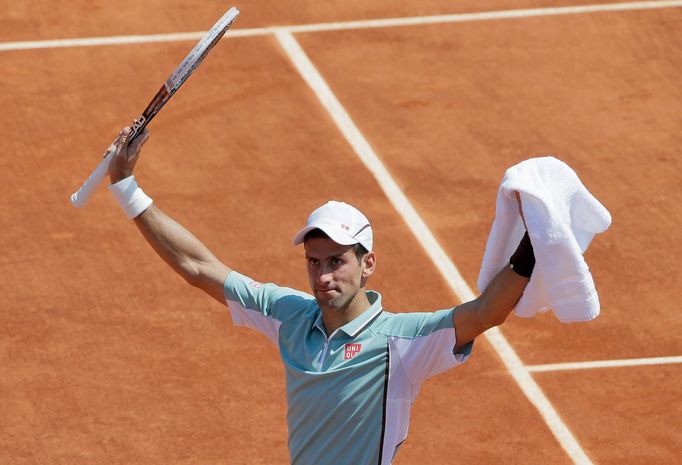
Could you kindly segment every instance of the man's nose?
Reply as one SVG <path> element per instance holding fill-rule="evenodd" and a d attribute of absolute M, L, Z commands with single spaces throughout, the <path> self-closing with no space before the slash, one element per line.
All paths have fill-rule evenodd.
<path fill-rule="evenodd" d="M 325 285 L 331 282 L 332 280 L 332 270 L 324 266 L 321 266 L 320 268 L 316 279 L 319 284 L 325 284 Z"/>

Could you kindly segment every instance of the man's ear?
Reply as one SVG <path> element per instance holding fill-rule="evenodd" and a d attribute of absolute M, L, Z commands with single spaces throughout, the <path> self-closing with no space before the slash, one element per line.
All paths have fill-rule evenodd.
<path fill-rule="evenodd" d="M 376 268 L 376 257 L 374 252 L 369 252 L 362 257 L 363 267 L 362 277 L 366 279 L 367 278 L 372 275 Z"/>

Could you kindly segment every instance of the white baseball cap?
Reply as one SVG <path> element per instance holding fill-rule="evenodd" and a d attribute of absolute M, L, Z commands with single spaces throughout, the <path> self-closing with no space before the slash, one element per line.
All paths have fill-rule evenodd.
<path fill-rule="evenodd" d="M 320 229 L 335 242 L 342 245 L 350 245 L 359 243 L 369 251 L 372 251 L 373 241 L 373 233 L 368 219 L 356 208 L 346 203 L 337 201 L 330 201 L 312 212 L 308 218 L 306 226 L 299 231 L 293 238 L 293 245 L 303 244 L 306 233 L 314 229 Z"/>

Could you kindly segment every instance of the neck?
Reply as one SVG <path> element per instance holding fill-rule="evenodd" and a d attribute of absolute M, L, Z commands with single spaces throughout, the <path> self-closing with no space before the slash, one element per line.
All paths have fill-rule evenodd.
<path fill-rule="evenodd" d="M 321 308 L 322 312 L 322 317 L 327 335 L 331 335 L 337 329 L 356 318 L 371 306 L 363 287 L 344 307 L 338 308 Z"/>

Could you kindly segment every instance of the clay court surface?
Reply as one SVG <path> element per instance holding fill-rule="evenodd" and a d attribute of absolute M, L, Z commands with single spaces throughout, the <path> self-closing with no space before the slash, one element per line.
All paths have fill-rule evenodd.
<path fill-rule="evenodd" d="M 517 365 L 489 338 L 481 337 L 468 364 L 427 381 L 414 406 L 409 436 L 394 464 L 674 464 L 682 453 L 682 351 L 680 211 L 682 200 L 682 2 L 602 3 L 594 9 L 546 10 L 557 3 L 541 0 L 317 2 L 251 0 L 236 4 L 242 12 L 231 31 L 155 120 L 136 177 L 155 203 L 191 230 L 230 266 L 256 279 L 307 289 L 302 250 L 289 244 L 310 211 L 332 197 L 359 206 L 374 223 L 379 268 L 371 283 L 391 311 L 432 310 L 454 306 L 466 296 L 457 294 L 370 171 L 301 72 L 287 44 L 299 45 L 345 111 L 473 291 L 494 213 L 497 188 L 506 168 L 529 157 L 553 154 L 569 164 L 614 217 L 612 228 L 596 238 L 586 254 L 601 298 L 602 314 L 590 323 L 563 325 L 550 313 L 528 320 L 511 316 L 500 332 L 518 357 Z M 189 287 L 159 260 L 103 187 L 83 211 L 67 202 L 121 127 L 133 120 L 197 39 L 177 39 L 169 34 L 204 31 L 232 4 L 223 2 L 135 1 L 0 2 L 0 101 L 4 156 L 0 159 L 2 311 L 0 317 L 0 464 L 187 464 L 282 465 L 288 463 L 283 371 L 276 351 L 263 335 L 233 328 L 227 309 Z M 526 379 L 546 396 L 546 405 L 517 379 Z M 380 24 L 347 22 L 388 18 L 397 20 Z M 561 7 L 580 7 L 592 2 L 564 1 Z"/>

